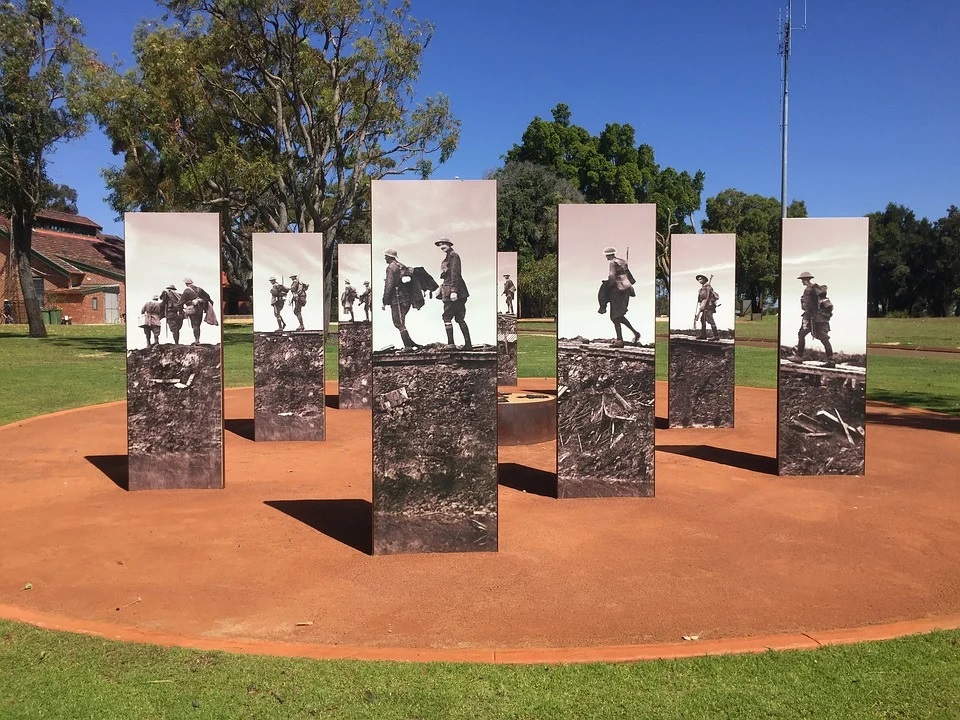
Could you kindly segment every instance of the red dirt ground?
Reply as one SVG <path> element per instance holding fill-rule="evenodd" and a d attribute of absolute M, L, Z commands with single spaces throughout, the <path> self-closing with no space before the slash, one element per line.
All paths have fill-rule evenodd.
<path fill-rule="evenodd" d="M 561 648 L 559 659 L 625 659 L 615 648 L 588 654 L 574 648 L 670 643 L 692 633 L 702 639 L 680 654 L 758 647 L 748 636 L 774 635 L 771 646 L 807 646 L 846 635 L 825 631 L 921 619 L 903 630 L 960 625 L 960 420 L 939 414 L 868 403 L 867 474 L 863 477 L 778 478 L 775 474 L 776 392 L 738 387 L 735 429 L 658 429 L 656 499 L 552 499 L 555 443 L 500 448 L 500 551 L 496 553 L 371 557 L 370 552 L 371 424 L 369 412 L 328 409 L 326 443 L 253 443 L 251 388 L 226 391 L 226 490 L 125 492 L 125 405 L 116 403 L 36 418 L 0 428 L 3 465 L 0 506 L 0 615 L 37 624 L 141 640 L 282 654 L 380 657 L 539 660 L 534 648 Z M 666 385 L 658 382 L 658 407 L 665 408 Z M 524 382 L 524 389 L 544 389 L 546 382 Z M 876 637 L 897 633 L 873 627 Z"/>

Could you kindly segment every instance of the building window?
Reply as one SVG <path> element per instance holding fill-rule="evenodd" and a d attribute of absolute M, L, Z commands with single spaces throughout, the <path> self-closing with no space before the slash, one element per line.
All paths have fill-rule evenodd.
<path fill-rule="evenodd" d="M 92 299 L 92 310 L 96 311 L 99 310 L 99 298 L 95 296 Z"/>
<path fill-rule="evenodd" d="M 45 305 L 44 284 L 43 278 L 37 277 L 33 278 L 34 288 L 39 304 L 41 308 Z"/>

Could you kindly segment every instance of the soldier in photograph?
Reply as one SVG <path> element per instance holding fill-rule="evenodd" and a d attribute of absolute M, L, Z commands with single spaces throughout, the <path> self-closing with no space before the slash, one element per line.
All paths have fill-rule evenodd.
<path fill-rule="evenodd" d="M 421 346 L 413 341 L 405 325 L 405 319 L 411 307 L 419 308 L 423 306 L 423 293 L 419 290 L 419 286 L 415 287 L 409 268 L 399 262 L 396 251 L 388 248 L 384 253 L 384 258 L 387 266 L 385 274 L 384 289 L 382 299 L 382 310 L 386 310 L 388 305 L 391 309 L 391 315 L 394 326 L 398 329 L 405 349 L 410 350 L 418 350 Z"/>
<path fill-rule="evenodd" d="M 345 282 L 345 286 L 340 298 L 342 307 L 344 313 L 349 315 L 351 323 L 355 321 L 353 305 L 357 301 L 358 297 L 356 289 L 351 284 L 348 278 Z"/>
<path fill-rule="evenodd" d="M 307 291 L 310 285 L 298 279 L 298 275 L 294 274 L 289 276 L 291 283 L 289 290 L 291 294 L 290 304 L 299 323 L 297 331 L 302 331 L 305 329 L 302 316 L 302 309 L 305 305 L 307 301 Z"/>
<path fill-rule="evenodd" d="M 141 310 L 142 317 L 140 326 L 144 331 L 147 343 L 147 347 L 154 345 L 159 345 L 159 340 L 161 321 L 163 311 L 160 299 L 160 294 L 152 296 L 154 297 L 145 303 Z"/>
<path fill-rule="evenodd" d="M 464 350 L 472 350 L 472 344 L 469 329 L 465 321 L 466 308 L 465 303 L 469 296 L 468 290 L 462 276 L 461 258 L 453 249 L 453 242 L 447 238 L 441 238 L 434 243 L 446 254 L 441 262 L 440 275 L 442 282 L 438 299 L 443 300 L 443 312 L 442 317 L 446 331 L 447 347 L 455 348 L 452 320 L 456 320 L 464 337 Z"/>
<path fill-rule="evenodd" d="M 172 335 L 175 344 L 179 344 L 180 333 L 184 320 L 184 316 L 180 301 L 180 296 L 174 284 L 170 284 L 161 292 L 159 296 L 161 307 L 161 314 L 165 321 L 168 329 Z"/>
<path fill-rule="evenodd" d="M 279 283 L 276 277 L 272 276 L 268 279 L 271 284 L 270 292 L 271 294 L 271 306 L 273 310 L 275 318 L 278 324 L 278 332 L 282 331 L 286 328 L 286 323 L 282 316 L 282 311 L 286 301 L 286 297 L 289 292 L 288 288 Z"/>
<path fill-rule="evenodd" d="M 826 295 L 827 286 L 813 283 L 814 277 L 811 273 L 804 271 L 797 278 L 803 282 L 803 291 L 801 297 L 802 320 L 798 335 L 797 345 L 792 356 L 788 358 L 791 362 L 802 363 L 805 350 L 805 337 L 809 335 L 821 342 L 824 348 L 826 358 L 825 367 L 831 368 L 836 366 L 833 357 L 833 351 L 829 336 L 830 322 L 833 312 L 833 304 Z"/>
<path fill-rule="evenodd" d="M 633 286 L 636 281 L 629 269 L 627 261 L 616 256 L 616 249 L 612 247 L 605 247 L 603 253 L 608 262 L 608 278 L 602 283 L 598 296 L 600 306 L 598 313 L 603 314 L 609 305 L 610 318 L 614 325 L 616 334 L 616 340 L 613 344 L 614 347 L 623 347 L 622 326 L 629 328 L 634 334 L 633 341 L 635 345 L 640 339 L 640 334 L 632 325 L 626 317 L 630 298 L 636 294 Z"/>
<path fill-rule="evenodd" d="M 516 292 L 516 286 L 509 274 L 504 274 L 503 292 L 501 294 L 505 297 L 507 308 L 507 314 L 515 314 L 514 305 L 514 300 Z"/>
<path fill-rule="evenodd" d="M 358 299 L 361 303 L 365 314 L 365 319 L 368 323 L 370 320 L 370 313 L 372 309 L 372 303 L 373 299 L 369 281 L 363 281 L 364 288 L 363 292 L 359 294 Z"/>
<path fill-rule="evenodd" d="M 184 278 L 185 288 L 180 297 L 179 306 L 184 314 L 190 321 L 194 337 L 194 345 L 200 344 L 200 336 L 201 326 L 207 314 L 208 309 L 212 309 L 212 298 L 203 288 L 196 286 L 190 278 Z"/>
<path fill-rule="evenodd" d="M 714 318 L 719 297 L 708 278 L 701 274 L 697 274 L 696 279 L 700 284 L 697 302 L 697 310 L 694 321 L 694 327 L 699 319 L 700 327 L 699 339 L 707 339 L 706 327 L 708 323 L 712 330 L 712 340 L 718 340 L 720 336 Z"/>

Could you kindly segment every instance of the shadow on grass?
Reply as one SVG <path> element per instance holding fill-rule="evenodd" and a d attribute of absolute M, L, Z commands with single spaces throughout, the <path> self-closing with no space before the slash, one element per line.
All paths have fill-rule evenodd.
<path fill-rule="evenodd" d="M 95 455 L 93 456 L 85 456 L 85 460 L 89 462 L 120 488 L 124 490 L 129 490 L 128 455 Z"/>
<path fill-rule="evenodd" d="M 44 341 L 59 347 L 111 353 L 126 353 L 126 341 L 125 336 L 109 337 L 91 335 L 89 336 L 76 336 L 68 337 L 64 336 L 50 337 Z"/>
<path fill-rule="evenodd" d="M 917 414 L 904 415 L 892 414 L 885 410 L 875 410 L 868 409 L 866 416 L 867 423 L 872 424 L 909 428 L 913 429 L 944 432 L 960 435 L 960 417 L 952 415 L 937 415 Z"/>
<path fill-rule="evenodd" d="M 705 445 L 657 445 L 656 450 L 738 468 L 749 471 L 772 475 L 778 475 L 777 458 L 752 453 Z"/>
<path fill-rule="evenodd" d="M 255 441 L 255 423 L 253 419 L 226 419 L 224 422 L 224 429 L 249 441 Z"/>
<path fill-rule="evenodd" d="M 947 414 L 955 418 L 960 418 L 960 400 L 955 396 L 929 393 L 869 388 L 868 393 L 868 401 L 874 401 L 890 403 L 896 405 L 913 407 Z M 908 418 L 886 418 L 892 422 L 886 424 L 903 424 L 900 420 L 908 420 Z M 876 419 L 868 415 L 868 420 L 872 422 L 886 422 L 882 419 Z"/>
<path fill-rule="evenodd" d="M 312 500 L 268 500 L 263 504 L 278 510 L 337 541 L 368 555 L 372 554 L 372 505 L 368 500 L 352 499 L 316 499 Z"/>
<path fill-rule="evenodd" d="M 498 468 L 498 483 L 503 486 L 524 492 L 551 498 L 557 498 L 558 492 L 557 476 L 555 472 L 551 472 L 514 463 L 499 463 Z"/>

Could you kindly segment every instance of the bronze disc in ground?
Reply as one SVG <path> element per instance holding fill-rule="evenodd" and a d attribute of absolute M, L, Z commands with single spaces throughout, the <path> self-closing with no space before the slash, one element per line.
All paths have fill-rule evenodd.
<path fill-rule="evenodd" d="M 776 395 L 772 390 L 737 388 L 735 430 L 657 430 L 657 498 L 555 500 L 555 443 L 500 448 L 499 553 L 370 556 L 371 422 L 366 412 L 329 410 L 326 443 L 253 443 L 251 389 L 226 392 L 226 488 L 220 491 L 125 492 L 125 407 L 117 403 L 46 416 L 0 428 L 3 463 L 0 502 L 0 616 L 131 639 L 174 640 L 183 644 L 327 656 L 548 659 L 536 648 L 590 648 L 671 642 L 697 634 L 701 648 L 757 647 L 749 636 L 777 634 L 785 647 L 831 630 L 925 618 L 928 626 L 957 624 L 960 608 L 960 419 L 874 403 L 868 405 L 866 477 L 776 477 Z M 578 650 L 567 650 L 568 659 L 631 656 Z M 660 383 L 657 402 L 662 408 L 667 389 Z"/>

